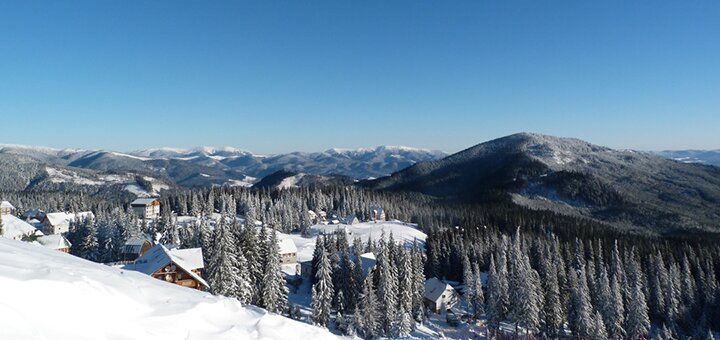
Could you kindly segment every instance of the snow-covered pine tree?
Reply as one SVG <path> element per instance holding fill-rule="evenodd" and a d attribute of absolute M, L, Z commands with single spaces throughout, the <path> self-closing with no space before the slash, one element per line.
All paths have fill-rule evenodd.
<path fill-rule="evenodd" d="M 411 253 L 413 270 L 412 269 L 413 276 L 412 281 L 412 285 L 410 289 L 412 294 L 412 314 L 415 321 L 420 322 L 424 321 L 425 316 L 424 301 L 425 278 L 424 273 L 424 264 L 423 253 L 420 249 L 417 241 L 415 239 Z"/>
<path fill-rule="evenodd" d="M 629 337 L 636 339 L 645 338 L 650 330 L 650 322 L 648 314 L 648 308 L 646 302 L 644 293 L 642 291 L 641 282 L 631 282 L 632 286 L 629 296 L 629 300 L 625 322 L 625 329 Z"/>
<path fill-rule="evenodd" d="M 312 303 L 313 321 L 315 325 L 327 327 L 330 316 L 334 290 L 332 282 L 332 270 L 330 266 L 330 262 L 326 253 L 323 249 L 319 254 L 317 271 L 315 276 L 316 280 L 312 287 Z"/>
<path fill-rule="evenodd" d="M 394 261 L 390 257 L 389 246 L 380 247 L 380 252 L 377 263 L 378 277 L 378 289 L 377 291 L 379 304 L 383 306 L 384 310 L 380 317 L 380 324 L 384 334 L 387 336 L 391 334 L 392 324 L 396 320 L 397 306 L 398 281 L 394 267 Z"/>
<path fill-rule="evenodd" d="M 282 313 L 287 303 L 287 299 L 288 291 L 282 274 L 279 255 L 279 248 L 276 230 L 270 231 L 270 237 L 267 241 L 268 253 L 263 273 L 261 297 L 262 306 L 269 311 L 277 313 Z"/>
<path fill-rule="evenodd" d="M 564 318 L 557 273 L 557 269 L 553 261 L 549 258 L 548 249 L 545 249 L 539 263 L 539 268 L 542 285 L 543 295 L 542 325 L 543 325 L 545 336 L 552 337 L 556 336 L 562 326 Z"/>
<path fill-rule="evenodd" d="M 476 283 L 473 275 L 472 268 L 467 253 L 463 253 L 463 282 L 464 286 L 463 290 L 464 294 L 464 298 L 469 308 L 468 313 L 475 314 L 475 309 L 473 305 L 475 298 L 475 287 Z"/>
<path fill-rule="evenodd" d="M 486 313 L 488 321 L 488 327 L 492 329 L 498 329 L 500 322 L 504 321 L 504 316 L 506 312 L 504 302 L 503 292 L 502 289 L 503 284 L 501 281 L 505 279 L 497 273 L 494 256 L 495 255 L 491 255 L 489 267 L 489 271 L 487 287 L 488 295 L 486 303 Z"/>
<path fill-rule="evenodd" d="M 260 250 L 259 243 L 261 242 L 258 238 L 254 224 L 246 224 L 241 228 L 237 228 L 236 240 L 241 247 L 244 256 L 247 262 L 247 269 L 249 276 L 249 280 L 252 284 L 251 295 L 251 303 L 257 305 L 262 305 L 261 300 L 261 294 L 263 282 L 264 267 L 267 263 L 261 263 L 260 258 Z"/>
<path fill-rule="evenodd" d="M 373 280 L 369 278 L 363 281 L 363 291 L 361 295 L 358 307 L 355 313 L 354 323 L 354 327 L 365 339 L 373 339 L 381 334 L 381 326 L 378 319 L 379 315 L 379 307 L 373 284 Z"/>
<path fill-rule="evenodd" d="M 594 331 L 593 315 L 594 315 L 584 272 L 585 268 L 582 262 L 576 264 L 577 268 L 570 268 L 568 274 L 568 281 L 571 292 L 570 303 L 568 310 L 568 323 L 570 328 L 574 335 L 584 337 L 593 335 Z"/>
<path fill-rule="evenodd" d="M 208 282 L 213 293 L 220 295 L 239 298 L 241 288 L 239 284 L 241 280 L 240 273 L 236 264 L 238 262 L 237 249 L 234 238 L 228 226 L 224 221 L 220 221 L 216 227 L 212 253 L 208 275 Z"/>
<path fill-rule="evenodd" d="M 510 249 L 508 262 L 509 274 L 509 286 L 513 288 L 509 292 L 509 305 L 508 316 L 515 325 L 516 335 L 520 326 L 530 332 L 536 330 L 539 324 L 539 310 L 540 312 L 538 289 L 539 281 L 537 277 L 537 273 L 531 268 L 528 256 L 522 249 L 520 232 L 518 227 Z"/>
<path fill-rule="evenodd" d="M 475 316 L 479 316 L 484 310 L 483 306 L 485 302 L 479 266 L 477 262 L 473 263 L 473 269 L 474 289 L 473 300 L 472 302 Z"/>

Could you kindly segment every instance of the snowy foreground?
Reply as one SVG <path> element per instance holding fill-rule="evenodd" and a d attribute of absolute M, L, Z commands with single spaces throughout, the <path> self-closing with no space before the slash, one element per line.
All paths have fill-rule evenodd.
<path fill-rule="evenodd" d="M 136 272 L 122 270 L 86 261 L 76 257 L 31 244 L 0 238 L 0 337 L 4 339 L 51 339 L 55 340 L 112 339 L 248 339 L 259 338 L 282 339 L 330 339 L 336 337 L 328 331 L 273 314 L 251 306 L 243 306 L 237 301 L 169 284 Z"/>

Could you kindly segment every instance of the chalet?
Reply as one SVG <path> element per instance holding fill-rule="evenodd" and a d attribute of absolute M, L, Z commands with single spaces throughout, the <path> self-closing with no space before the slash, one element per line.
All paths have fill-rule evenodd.
<path fill-rule="evenodd" d="M 448 284 L 436 278 L 429 278 L 425 283 L 424 302 L 427 308 L 436 313 L 438 313 L 443 310 L 451 308 L 457 304 L 459 300 L 458 295 L 454 288 Z"/>
<path fill-rule="evenodd" d="M 381 207 L 378 207 L 371 209 L 370 214 L 371 219 L 376 222 L 379 221 L 385 221 L 386 219 L 386 215 L 384 209 L 380 208 Z"/>
<path fill-rule="evenodd" d="M 0 221 L 2 221 L 2 231 L 1 236 L 10 239 L 21 240 L 29 236 L 41 236 L 42 232 L 39 231 L 34 227 L 26 222 L 11 214 L 4 215 L 0 215 Z"/>
<path fill-rule="evenodd" d="M 47 235 L 65 233 L 69 231 L 70 224 L 74 221 L 83 221 L 87 219 L 94 219 L 94 214 L 90 212 L 70 213 L 64 212 L 60 212 L 56 213 L 52 213 L 46 214 L 44 219 L 42 221 L 42 232 Z"/>
<path fill-rule="evenodd" d="M 0 216 L 8 215 L 12 215 L 14 213 L 15 209 L 15 208 L 12 204 L 7 201 L 4 201 L 0 202 Z"/>
<path fill-rule="evenodd" d="M 127 240 L 123 246 L 121 253 L 121 261 L 133 261 L 140 257 L 147 251 L 153 247 L 153 244 L 149 240 L 142 238 L 132 238 Z"/>
<path fill-rule="evenodd" d="M 132 263 L 124 266 L 124 269 L 136 271 L 143 273 L 164 281 L 186 287 L 202 290 L 208 290 L 210 285 L 201 277 L 204 266 L 202 251 L 200 248 L 185 249 L 169 249 L 159 243 L 153 247 Z"/>
<path fill-rule="evenodd" d="M 344 224 L 351 225 L 359 224 L 360 222 L 357 217 L 353 214 L 351 214 L 346 217 L 343 222 Z"/>
<path fill-rule="evenodd" d="M 130 204 L 134 212 L 138 217 L 138 218 L 151 220 L 157 218 L 160 213 L 160 200 L 156 198 L 138 198 Z"/>
<path fill-rule="evenodd" d="M 281 264 L 292 264 L 297 263 L 297 247 L 292 239 L 283 239 L 279 241 L 279 249 Z"/>
<path fill-rule="evenodd" d="M 37 238 L 37 242 L 44 247 L 54 250 L 60 251 L 65 253 L 69 253 L 72 245 L 65 237 L 59 234 L 49 235 L 41 236 Z"/>

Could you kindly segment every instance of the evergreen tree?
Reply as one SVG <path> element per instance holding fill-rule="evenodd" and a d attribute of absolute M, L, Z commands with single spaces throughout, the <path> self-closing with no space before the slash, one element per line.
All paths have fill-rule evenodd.
<path fill-rule="evenodd" d="M 280 262 L 278 241 L 276 232 L 273 230 L 270 235 L 270 237 L 267 241 L 269 250 L 263 273 L 261 297 L 262 306 L 269 311 L 277 313 L 281 313 L 284 309 L 287 303 L 287 297 L 288 291 L 282 274 Z"/>
<path fill-rule="evenodd" d="M 319 252 L 318 262 L 318 266 L 316 274 L 316 282 L 312 287 L 312 303 L 313 321 L 315 325 L 327 327 L 330 316 L 334 289 L 332 282 L 332 271 L 329 258 L 324 250 Z"/>
<path fill-rule="evenodd" d="M 398 283 L 394 264 L 389 250 L 389 246 L 381 248 L 377 264 L 378 276 L 378 289 L 377 291 L 379 303 L 383 306 L 384 310 L 380 317 L 380 322 L 384 335 L 391 335 L 392 323 L 396 320 Z"/>
<path fill-rule="evenodd" d="M 593 309 L 590 300 L 589 292 L 586 282 L 584 271 L 584 265 L 579 264 L 579 268 L 571 270 L 568 274 L 568 281 L 571 291 L 570 304 L 568 310 L 568 320 L 569 326 L 574 335 L 583 337 L 593 335 L 595 330 Z"/>
<path fill-rule="evenodd" d="M 363 281 L 363 292 L 361 296 L 358 308 L 355 314 L 354 324 L 354 328 L 360 332 L 365 339 L 372 339 L 378 337 L 381 331 L 381 326 L 378 319 L 379 315 L 379 307 L 373 285 L 373 280 L 369 278 L 369 279 Z"/>
<path fill-rule="evenodd" d="M 531 268 L 528 256 L 522 249 L 519 228 L 517 230 L 510 249 L 508 262 L 509 272 L 509 286 L 514 288 L 509 291 L 509 306 L 508 315 L 515 325 L 516 334 L 519 326 L 530 332 L 538 328 L 539 321 L 539 311 L 540 311 L 538 290 L 539 280 L 536 272 Z"/>
<path fill-rule="evenodd" d="M 645 296 L 642 290 L 640 282 L 634 282 L 630 293 L 625 324 L 625 329 L 629 337 L 637 339 L 640 338 L 644 338 L 648 333 L 650 329 L 650 323 L 648 315 L 648 308 L 645 300 Z"/>

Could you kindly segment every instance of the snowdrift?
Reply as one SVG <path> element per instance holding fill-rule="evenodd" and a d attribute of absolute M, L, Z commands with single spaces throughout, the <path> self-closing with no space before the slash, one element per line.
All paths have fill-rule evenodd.
<path fill-rule="evenodd" d="M 0 238 L 0 339 L 51 339 L 55 340 L 114 339 L 122 340 L 153 339 L 334 339 L 334 335 L 325 330 L 270 313 L 256 307 L 241 305 L 237 300 L 219 297 L 166 283 L 136 272 L 122 270 L 95 263 L 28 243 Z"/>

